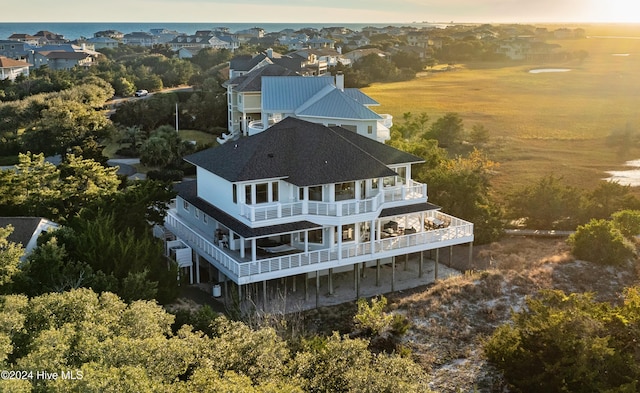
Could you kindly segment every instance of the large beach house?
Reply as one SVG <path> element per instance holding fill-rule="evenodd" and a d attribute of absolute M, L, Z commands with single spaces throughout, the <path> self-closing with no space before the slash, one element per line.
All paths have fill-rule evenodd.
<path fill-rule="evenodd" d="M 256 134 L 287 117 L 294 117 L 327 126 L 340 126 L 383 143 L 390 138 L 390 128 L 392 124 L 392 115 L 375 113 L 371 108 L 380 104 L 356 88 L 345 88 L 344 75 L 303 76 L 299 74 L 300 68 L 299 59 L 296 67 L 288 66 L 294 59 L 290 59 L 286 62 L 276 58 L 270 50 L 266 53 L 241 62 L 237 60 L 230 63 L 230 80 L 223 85 L 227 88 L 228 110 L 228 132 L 218 140 L 221 144 L 227 141 L 236 139 L 241 135 L 247 136 Z"/>
<path fill-rule="evenodd" d="M 473 224 L 447 214 L 428 202 L 426 185 L 412 180 L 412 165 L 423 162 L 420 158 L 383 144 L 370 137 L 339 126 L 328 126 L 293 117 L 285 117 L 265 130 L 186 157 L 197 169 L 197 180 L 179 183 L 175 207 L 168 212 L 164 227 L 175 237 L 166 245 L 181 267 L 195 268 L 195 280 L 200 282 L 200 268 L 208 267 L 210 280 L 219 283 L 233 281 L 241 291 L 246 284 L 262 283 L 264 287 L 273 280 L 293 277 L 309 279 L 344 271 L 395 263 L 395 257 L 462 244 L 471 244 L 474 238 Z"/>

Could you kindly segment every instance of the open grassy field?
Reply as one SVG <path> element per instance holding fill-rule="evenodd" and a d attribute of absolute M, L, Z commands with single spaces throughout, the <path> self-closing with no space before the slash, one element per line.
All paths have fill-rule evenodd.
<path fill-rule="evenodd" d="M 583 62 L 541 63 L 520 62 L 461 64 L 453 71 L 422 74 L 412 81 L 375 85 L 362 90 L 382 104 L 375 111 L 394 115 L 397 123 L 405 112 L 419 113 L 426 112 L 432 121 L 448 112 L 456 112 L 461 116 L 468 130 L 475 124 L 481 124 L 491 131 L 492 143 L 488 150 L 492 159 L 500 162 L 499 172 L 494 179 L 495 190 L 501 195 L 550 173 L 562 176 L 573 185 L 589 189 L 594 187 L 601 178 L 606 177 L 605 171 L 617 169 L 627 160 L 640 158 L 640 148 L 626 145 L 624 150 L 606 145 L 606 136 L 629 125 L 640 133 L 640 26 L 583 26 L 590 37 L 585 39 L 549 41 L 561 45 L 564 51 L 586 50 L 589 55 Z M 537 68 L 571 68 L 570 72 L 533 74 L 528 71 Z M 618 38 L 603 38 L 594 36 L 615 36 Z"/>

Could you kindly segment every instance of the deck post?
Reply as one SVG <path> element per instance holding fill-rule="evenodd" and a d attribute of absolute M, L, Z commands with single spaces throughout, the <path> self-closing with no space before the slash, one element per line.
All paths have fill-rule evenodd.
<path fill-rule="evenodd" d="M 225 274 L 223 283 L 224 287 L 224 301 L 225 305 L 228 305 L 228 281 L 226 276 Z"/>
<path fill-rule="evenodd" d="M 308 275 L 306 272 L 304 275 L 304 281 L 305 301 L 309 301 L 309 290 Z"/>
<path fill-rule="evenodd" d="M 450 267 L 452 266 L 453 258 L 453 246 L 450 246 L 449 249 L 449 260 L 448 267 Z"/>
<path fill-rule="evenodd" d="M 356 277 L 355 281 L 356 285 L 356 300 L 359 299 L 360 295 L 360 264 L 358 263 L 357 262 L 354 266 L 354 267 L 356 271 Z"/>
<path fill-rule="evenodd" d="M 439 248 L 437 249 L 436 250 L 435 264 L 434 277 L 434 282 L 437 281 L 438 277 L 438 273 L 439 255 Z"/>
<path fill-rule="evenodd" d="M 315 298 L 316 308 L 320 307 L 319 306 L 319 294 L 320 282 L 320 278 L 319 271 L 316 271 L 316 291 L 315 295 L 316 299 Z"/>
<path fill-rule="evenodd" d="M 332 295 L 334 294 L 333 285 L 333 268 L 329 268 L 328 275 L 328 291 L 330 295 Z"/>
<path fill-rule="evenodd" d="M 293 276 L 292 277 L 292 281 L 293 279 L 292 286 L 292 292 L 295 293 L 296 291 L 296 283 L 297 279 L 296 281 L 297 276 L 295 275 Z"/>
<path fill-rule="evenodd" d="M 392 258 L 392 267 L 391 288 L 391 292 L 394 292 L 395 290 L 395 272 L 396 258 L 394 255 Z"/>
<path fill-rule="evenodd" d="M 423 277 L 423 270 L 424 252 L 422 251 L 420 251 L 419 260 L 419 270 L 418 277 L 421 278 Z"/>
<path fill-rule="evenodd" d="M 262 283 L 263 291 L 263 311 L 266 311 L 267 303 L 267 281 L 265 280 L 264 279 Z"/>
<path fill-rule="evenodd" d="M 380 286 L 380 259 L 377 259 L 376 262 L 376 286 Z"/>
<path fill-rule="evenodd" d="M 408 262 L 409 254 L 405 254 L 404 271 L 407 271 L 408 269 Z"/>
<path fill-rule="evenodd" d="M 472 265 L 473 247 L 473 242 L 470 242 L 469 245 L 469 250 L 468 263 L 468 267 L 467 271 L 468 269 L 469 271 Z"/>

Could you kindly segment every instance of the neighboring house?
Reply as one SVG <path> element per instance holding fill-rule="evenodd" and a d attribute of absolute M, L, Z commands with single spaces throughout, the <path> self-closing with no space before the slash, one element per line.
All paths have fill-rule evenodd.
<path fill-rule="evenodd" d="M 419 47 L 426 48 L 430 45 L 430 31 L 420 30 L 408 32 L 406 36 L 407 40 L 407 44 L 410 46 L 415 46 Z"/>
<path fill-rule="evenodd" d="M 59 225 L 44 218 L 38 217 L 0 217 L 0 227 L 6 227 L 10 224 L 13 228 L 13 232 L 8 237 L 8 241 L 22 245 L 25 251 L 23 256 L 21 259 L 24 261 L 37 245 L 37 240 L 41 233 L 59 228 Z"/>
<path fill-rule="evenodd" d="M 427 185 L 412 180 L 412 165 L 425 162 L 422 159 L 339 127 L 329 127 L 288 117 L 262 133 L 187 156 L 184 160 L 196 166 L 197 180 L 178 183 L 175 208 L 168 210 L 164 226 L 176 239 L 167 242 L 167 254 L 174 256 L 181 267 L 195 269 L 195 281 L 200 282 L 201 271 L 208 271 L 209 281 L 226 285 L 229 280 L 238 285 L 240 296 L 247 284 L 262 283 L 266 293 L 267 282 L 275 284 L 286 278 L 309 280 L 332 275 L 339 272 L 354 271 L 354 279 L 358 280 L 358 270 L 364 267 L 376 268 L 379 275 L 381 265 L 390 264 L 394 267 L 396 257 L 420 252 L 420 262 L 424 251 L 474 242 L 473 224 L 441 212 L 437 206 L 428 203 Z"/>
<path fill-rule="evenodd" d="M 10 41 L 21 42 L 29 45 L 34 47 L 42 44 L 42 37 L 37 37 L 27 34 L 19 33 L 15 33 L 8 37 L 9 42 Z"/>
<path fill-rule="evenodd" d="M 368 108 L 379 104 L 356 89 L 344 89 L 344 75 L 337 75 L 335 85 L 333 77 L 302 77 L 299 72 L 275 63 L 278 59 L 269 50 L 268 53 L 251 58 L 243 57 L 230 61 L 230 75 L 236 75 L 222 85 L 227 88 L 228 114 L 228 133 L 217 139 L 220 144 L 243 135 L 247 136 L 260 132 L 286 117 L 292 116 L 327 125 L 341 125 L 361 134 L 382 142 L 389 139 L 392 115 L 379 115 Z"/>
<path fill-rule="evenodd" d="M 64 36 L 59 34 L 48 31 L 38 31 L 34 36 L 38 38 L 42 38 L 43 40 L 43 44 L 63 44 L 69 42 L 69 40 L 65 39 Z"/>
<path fill-rule="evenodd" d="M 182 48 L 193 49 L 204 49 L 206 48 L 236 50 L 239 46 L 238 40 L 231 36 L 221 36 L 198 34 L 193 35 L 182 35 L 176 37 L 168 43 L 175 52 Z"/>
<path fill-rule="evenodd" d="M 129 45 L 134 45 L 147 47 L 151 47 L 158 44 L 158 40 L 156 36 L 146 32 L 133 32 L 124 35 L 122 39 L 122 43 Z"/>
<path fill-rule="evenodd" d="M 85 67 L 93 65 L 95 60 L 101 55 L 100 53 L 86 48 L 86 46 L 78 46 L 70 44 L 64 44 L 60 45 L 47 45 L 39 48 L 35 48 L 29 55 L 29 62 L 33 64 L 36 69 L 45 65 L 54 70 L 62 70 L 74 68 L 75 66 Z"/>
<path fill-rule="evenodd" d="M 105 48 L 117 48 L 120 42 L 117 40 L 109 37 L 105 37 L 101 36 L 99 37 L 93 37 L 86 40 L 89 43 L 93 45 L 96 50 L 102 49 Z"/>
<path fill-rule="evenodd" d="M 0 80 L 4 80 L 8 79 L 13 81 L 20 75 L 29 76 L 29 68 L 32 64 L 19 60 L 11 59 L 0 55 Z"/>
<path fill-rule="evenodd" d="M 85 52 L 48 51 L 39 51 L 34 53 L 33 58 L 33 63 L 36 68 L 46 65 L 50 70 L 68 70 L 78 66 L 79 67 L 87 67 L 93 65 L 94 60 L 93 56 Z"/>
<path fill-rule="evenodd" d="M 496 53 L 503 54 L 511 60 L 530 60 L 543 61 L 553 59 L 555 49 L 560 48 L 560 45 L 556 44 L 550 44 L 542 42 L 516 38 L 511 40 L 506 41 L 499 43 L 496 49 Z"/>
<path fill-rule="evenodd" d="M 308 48 L 312 49 L 333 48 L 335 41 L 333 40 L 317 36 L 310 39 L 305 43 Z"/>
<path fill-rule="evenodd" d="M 190 48 L 182 47 L 176 51 L 177 57 L 181 59 L 189 59 L 194 57 L 201 49 L 199 48 Z"/>
<path fill-rule="evenodd" d="M 223 85 L 227 90 L 228 114 L 228 129 L 230 134 L 223 134 L 223 140 L 218 141 L 223 143 L 227 139 L 243 134 L 248 135 L 249 122 L 261 119 L 261 102 L 262 80 L 262 76 L 285 76 L 296 75 L 295 72 L 279 65 L 267 63 L 263 66 L 259 67 L 252 71 L 232 78 Z"/>
<path fill-rule="evenodd" d="M 362 58 L 372 54 L 378 55 L 380 57 L 386 57 L 387 53 L 380 50 L 376 48 L 370 48 L 366 49 L 357 49 L 346 53 L 341 56 L 347 59 L 353 63 L 357 61 Z"/>
<path fill-rule="evenodd" d="M 33 47 L 27 43 L 9 40 L 0 40 L 0 56 L 4 56 L 12 59 L 19 60 L 28 60 L 30 55 L 33 51 Z"/>
<path fill-rule="evenodd" d="M 94 38 L 101 37 L 105 37 L 112 38 L 112 39 L 120 41 L 124 38 L 124 34 L 122 32 L 115 30 L 110 30 L 105 30 L 94 33 Z"/>
<path fill-rule="evenodd" d="M 248 42 L 252 39 L 259 39 L 265 36 L 265 30 L 259 27 L 255 27 L 249 29 L 237 31 L 235 34 L 239 41 L 244 43 Z"/>

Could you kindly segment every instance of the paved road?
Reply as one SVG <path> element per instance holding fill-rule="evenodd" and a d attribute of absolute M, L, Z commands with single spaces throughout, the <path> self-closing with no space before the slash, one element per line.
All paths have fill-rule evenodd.
<path fill-rule="evenodd" d="M 118 174 L 127 176 L 130 180 L 142 180 L 146 179 L 146 174 L 142 173 L 138 173 L 134 165 L 139 164 L 140 162 L 139 158 L 126 158 L 122 159 L 111 159 L 107 161 L 108 165 L 113 166 L 119 166 Z"/>
<path fill-rule="evenodd" d="M 105 107 L 110 108 L 106 115 L 109 117 L 115 112 L 117 106 L 122 103 L 132 100 L 140 100 L 147 99 L 151 97 L 156 94 L 164 93 L 177 92 L 190 92 L 194 91 L 193 86 L 180 86 L 178 87 L 167 88 L 160 91 L 154 92 L 150 92 L 147 96 L 141 97 L 134 97 L 136 96 L 128 97 L 115 97 L 105 103 Z"/>

